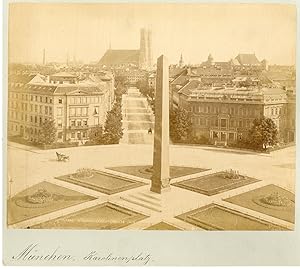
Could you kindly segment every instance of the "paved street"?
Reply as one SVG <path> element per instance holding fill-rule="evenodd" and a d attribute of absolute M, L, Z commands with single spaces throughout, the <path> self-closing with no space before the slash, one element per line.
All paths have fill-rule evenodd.
<path fill-rule="evenodd" d="M 129 144 L 149 144 L 153 143 L 153 135 L 147 133 L 149 128 L 153 129 L 153 123 L 154 117 L 151 109 L 149 106 L 146 98 L 142 96 L 137 88 L 128 88 L 128 94 L 123 95 L 122 101 L 123 101 L 122 105 L 123 123 L 124 135 L 120 143 Z"/>

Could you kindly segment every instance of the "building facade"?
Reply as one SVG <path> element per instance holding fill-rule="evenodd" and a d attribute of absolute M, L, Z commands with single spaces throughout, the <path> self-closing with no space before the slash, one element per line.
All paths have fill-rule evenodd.
<path fill-rule="evenodd" d="M 290 142 L 294 140 L 294 119 L 289 122 L 289 115 L 294 113 L 295 108 L 291 103 L 285 90 L 278 88 L 261 88 L 211 87 L 204 87 L 196 83 L 190 82 L 179 91 L 179 105 L 192 113 L 192 117 L 193 135 L 199 137 L 203 136 L 209 139 L 213 144 L 234 144 L 240 139 L 246 136 L 248 131 L 251 127 L 253 120 L 257 118 L 267 117 L 272 119 L 278 128 L 280 140 L 286 142 Z M 289 130 L 286 126 L 290 126 Z"/>
<path fill-rule="evenodd" d="M 15 136 L 20 136 L 29 141 L 38 143 L 42 125 L 45 120 L 54 119 L 57 130 L 56 135 L 57 142 L 84 142 L 88 140 L 88 132 L 91 127 L 104 124 L 106 118 L 106 114 L 112 107 L 114 100 L 114 80 L 113 76 L 91 76 L 91 78 L 78 82 L 71 80 L 72 74 L 56 74 L 47 78 L 42 76 L 35 77 L 27 83 L 20 83 L 13 80 L 9 80 L 8 101 L 8 135 Z"/>

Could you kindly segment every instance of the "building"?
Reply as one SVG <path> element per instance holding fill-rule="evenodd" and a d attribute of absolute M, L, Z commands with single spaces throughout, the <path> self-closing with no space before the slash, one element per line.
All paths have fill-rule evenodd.
<path fill-rule="evenodd" d="M 142 28 L 140 32 L 140 48 L 132 50 L 125 50 L 121 49 L 119 50 L 115 50 L 111 49 L 107 50 L 100 60 L 98 64 L 103 68 L 113 69 L 136 68 L 144 70 L 151 70 L 153 66 L 152 53 L 152 32 L 148 29 Z"/>
<path fill-rule="evenodd" d="M 294 141 L 295 118 L 290 115 L 295 115 L 295 105 L 293 97 L 289 97 L 285 90 L 278 88 L 265 88 L 253 87 L 249 88 L 225 87 L 227 86 L 220 87 L 206 86 L 197 81 L 190 81 L 178 91 L 179 99 L 179 105 L 192 113 L 193 135 L 200 137 L 202 136 L 208 138 L 213 144 L 233 144 L 247 135 L 248 130 L 249 130 L 254 119 L 264 117 L 271 118 L 275 123 L 279 132 L 279 136 L 282 141 L 289 142 Z"/>
<path fill-rule="evenodd" d="M 114 70 L 114 72 L 115 76 L 122 77 L 123 77 L 126 84 L 129 85 L 136 85 L 138 81 L 146 81 L 147 79 L 147 72 L 144 70 L 132 69 L 126 68 L 128 69 L 122 69 Z"/>
<path fill-rule="evenodd" d="M 88 132 L 91 127 L 104 124 L 106 118 L 106 114 L 112 107 L 114 100 L 114 77 L 110 74 L 95 74 L 84 80 L 80 81 L 73 74 L 59 73 L 49 77 L 38 75 L 26 77 L 9 77 L 8 104 L 8 134 L 11 136 L 20 136 L 32 142 L 37 142 L 41 131 L 41 125 L 45 120 L 54 119 L 57 130 L 56 137 L 58 142 L 64 142 L 68 141 L 73 142 L 85 142 L 88 138 Z"/>

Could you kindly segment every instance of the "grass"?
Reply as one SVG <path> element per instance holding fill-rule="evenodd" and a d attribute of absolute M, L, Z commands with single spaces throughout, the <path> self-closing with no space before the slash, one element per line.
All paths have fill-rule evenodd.
<path fill-rule="evenodd" d="M 293 223 L 295 222 L 295 196 L 294 194 L 275 185 L 271 184 L 239 195 L 234 196 L 225 200 L 225 201 L 247 208 L 267 215 L 287 221 Z M 256 202 L 261 198 L 269 195 L 277 191 L 281 195 L 286 197 L 291 200 L 291 205 L 284 207 L 278 207 L 265 205 L 264 204 Z"/>
<path fill-rule="evenodd" d="M 122 228 L 148 217 L 136 212 L 114 204 L 110 203 L 105 203 L 100 205 L 99 205 L 70 214 L 59 218 L 36 225 L 35 225 L 30 228 L 39 229 L 82 229 L 105 230 L 114 230 Z"/>
<path fill-rule="evenodd" d="M 219 205 L 213 204 L 208 205 L 183 214 L 176 217 L 177 218 L 201 228 L 205 230 L 227 230 L 236 231 L 234 230 L 245 231 L 247 230 L 252 231 L 257 231 L 280 230 L 288 230 L 287 228 L 276 225 L 271 223 L 242 213 Z"/>
<path fill-rule="evenodd" d="M 151 165 L 142 165 L 138 166 L 131 166 L 111 167 L 106 168 L 108 169 L 126 174 L 128 174 L 139 177 L 147 179 L 151 179 L 152 174 L 146 171 L 146 169 L 148 169 L 152 167 Z M 179 177 L 193 174 L 198 173 L 209 170 L 207 169 L 190 167 L 178 166 L 170 166 L 170 176 L 171 178 L 175 178 Z"/>
<path fill-rule="evenodd" d="M 160 222 L 158 223 L 153 225 L 145 229 L 146 230 L 180 230 L 180 229 L 176 227 L 165 222 Z"/>
<path fill-rule="evenodd" d="M 226 172 L 218 172 L 212 174 L 186 180 L 172 184 L 175 186 L 199 193 L 210 196 L 243 186 L 260 181 L 254 178 L 246 177 L 243 179 L 235 179 L 225 178 Z"/>
<path fill-rule="evenodd" d="M 13 224 L 42 215 L 75 205 L 88 201 L 95 199 L 94 197 L 88 196 L 72 190 L 62 187 L 56 185 L 48 182 L 41 182 L 19 193 L 10 199 L 8 201 L 8 225 Z M 35 206 L 27 202 L 26 196 L 34 194 L 38 189 L 45 189 L 49 192 L 58 195 L 59 199 L 45 205 L 40 207 L 32 207 Z"/>
<path fill-rule="evenodd" d="M 95 170 L 93 176 L 89 178 L 83 179 L 78 179 L 69 177 L 73 175 L 73 174 L 61 176 L 56 178 L 65 181 L 84 187 L 97 191 L 107 194 L 113 194 L 134 188 L 142 186 L 147 184 L 133 180 L 118 176 Z"/>

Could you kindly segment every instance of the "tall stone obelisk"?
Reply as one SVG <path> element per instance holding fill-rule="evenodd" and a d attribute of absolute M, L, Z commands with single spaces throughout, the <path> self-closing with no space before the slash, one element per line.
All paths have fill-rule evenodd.
<path fill-rule="evenodd" d="M 157 61 L 156 87 L 155 100 L 155 118 L 154 139 L 153 162 L 153 172 L 151 180 L 152 181 L 150 190 L 157 193 L 161 193 L 166 190 L 170 190 L 169 151 L 169 68 L 167 58 L 162 54 Z"/>

